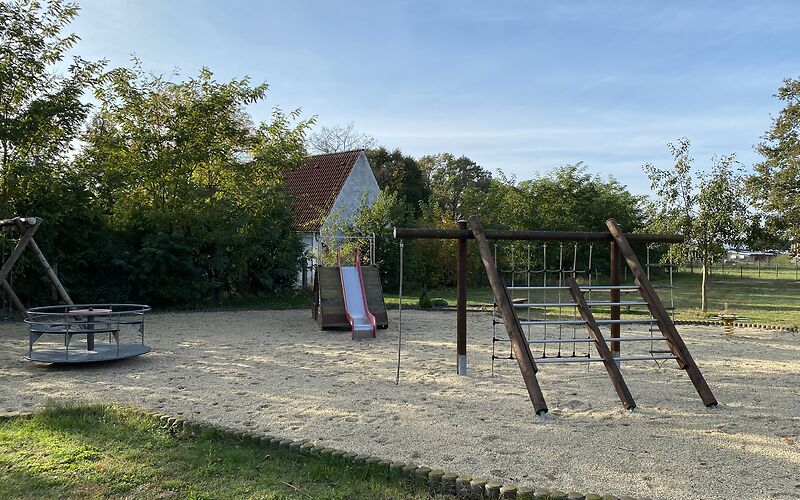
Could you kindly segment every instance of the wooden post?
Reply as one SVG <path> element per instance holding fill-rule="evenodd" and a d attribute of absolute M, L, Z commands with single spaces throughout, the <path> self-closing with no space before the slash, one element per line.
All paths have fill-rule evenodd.
<path fill-rule="evenodd" d="M 32 241 L 33 236 L 40 226 L 41 221 L 38 221 L 34 224 L 26 229 L 22 227 L 22 236 L 0 270 L 0 280 L 5 280 L 30 241 Z M 20 222 L 18 228 L 22 226 Z"/>
<path fill-rule="evenodd" d="M 26 313 L 26 309 L 10 285 L 7 280 L 3 279 L 0 283 L 3 289 L 10 298 L 12 302 L 15 306 L 23 315 Z"/>
<path fill-rule="evenodd" d="M 610 291 L 610 302 L 620 303 L 621 295 L 619 288 L 612 288 L 620 286 L 621 256 L 618 248 L 616 242 L 612 241 L 610 244 L 610 283 L 612 287 Z M 621 324 L 611 324 L 610 331 L 612 340 L 611 343 L 611 351 L 614 357 L 619 357 L 621 354 L 621 343 L 612 339 L 620 338 L 621 328 Z M 613 304 L 610 308 L 610 319 L 618 321 L 621 317 L 621 307 Z"/>
<path fill-rule="evenodd" d="M 511 341 L 514 356 L 517 360 L 531 400 L 537 415 L 543 415 L 547 413 L 548 409 L 536 376 L 537 368 L 528 343 L 518 319 L 507 290 L 497 269 L 488 241 L 480 223 L 479 217 L 473 214 L 470 218 L 471 228 L 478 245 L 483 263 L 491 286 L 502 315 L 504 325 Z"/>
<path fill-rule="evenodd" d="M 62 300 L 68 304 L 72 305 L 73 302 L 45 257 L 35 240 L 31 237 L 27 242 L 28 246 L 33 252 L 41 264 L 52 283 L 56 288 Z M 16 224 L 20 231 L 25 231 L 24 227 L 20 221 Z M 38 227 L 41 223 L 41 219 L 39 219 L 34 227 Z"/>
<path fill-rule="evenodd" d="M 571 294 L 580 314 L 586 325 L 589 335 L 593 340 L 599 354 L 603 359 L 604 364 L 610 379 L 625 409 L 634 409 L 636 405 L 620 371 L 619 367 L 607 345 L 600 329 L 574 277 L 569 276 L 567 282 Z"/>
<path fill-rule="evenodd" d="M 680 366 L 685 369 L 703 402 L 707 406 L 716 406 L 717 402 L 711 390 L 693 359 L 670 317 L 624 235 L 613 218 L 606 221 L 608 227 L 628 265 L 634 275 L 642 297 L 647 303 L 652 316 L 657 320 L 658 327 L 665 338 L 670 349 L 677 358 Z"/>
<path fill-rule="evenodd" d="M 461 375 L 467 375 L 467 320 L 466 316 L 467 298 L 467 242 L 466 238 L 459 238 L 458 242 L 457 263 L 457 289 L 456 293 L 457 297 L 457 373 Z M 458 220 L 458 227 L 462 230 L 467 228 L 467 222 L 464 220 Z"/>

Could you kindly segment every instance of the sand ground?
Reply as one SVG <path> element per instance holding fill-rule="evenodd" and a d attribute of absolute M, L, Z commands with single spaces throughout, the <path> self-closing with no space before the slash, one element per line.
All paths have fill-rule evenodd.
<path fill-rule="evenodd" d="M 671 361 L 661 368 L 650 362 L 625 364 L 622 371 L 638 405 L 636 412 L 623 411 L 601 364 L 542 365 L 539 380 L 551 410 L 547 422 L 535 417 L 515 361 L 499 361 L 491 375 L 491 320 L 486 313 L 469 314 L 469 376 L 455 375 L 455 314 L 442 312 L 404 311 L 401 385 L 394 385 L 398 330 L 396 313 L 390 313 L 391 326 L 374 341 L 351 341 L 348 332 L 321 332 L 305 310 L 152 314 L 148 319 L 147 341 L 154 351 L 142 357 L 115 363 L 62 367 L 26 362 L 27 339 L 23 323 L 0 323 L 0 411 L 31 410 L 49 400 L 97 400 L 130 403 L 191 418 L 314 441 L 336 447 L 476 476 L 485 475 L 512 484 L 659 498 L 800 498 L 800 334 L 739 329 L 733 337 L 725 337 L 719 328 L 678 327 L 721 404 L 715 410 L 704 407 L 685 373 Z M 637 354 L 650 347 L 637 344 Z"/>

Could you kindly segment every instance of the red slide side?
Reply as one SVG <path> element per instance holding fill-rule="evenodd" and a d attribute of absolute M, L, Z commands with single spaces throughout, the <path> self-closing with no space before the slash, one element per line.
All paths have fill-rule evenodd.
<path fill-rule="evenodd" d="M 368 302 L 367 300 L 360 260 L 360 250 L 357 248 L 355 256 L 355 265 L 358 271 L 362 299 L 364 305 L 364 309 L 372 327 L 372 333 L 373 337 L 377 337 L 377 331 L 376 320 L 373 314 L 369 310 Z"/>
<path fill-rule="evenodd" d="M 351 326 L 353 339 L 356 339 L 356 330 L 363 331 L 367 331 L 365 327 L 370 328 L 373 339 L 377 336 L 377 331 L 376 320 L 369 310 L 360 262 L 360 250 L 356 250 L 355 259 L 355 266 L 345 269 L 341 264 L 341 257 L 337 253 L 337 264 L 339 268 L 346 316 Z M 351 273 L 355 271 L 358 283 L 358 293 L 360 297 L 356 298 L 355 292 L 352 297 L 348 297 L 348 281 L 345 276 L 345 270 L 349 276 L 356 278 Z M 349 301 L 354 310 L 359 308 L 351 301 L 356 300 L 361 303 L 357 305 L 363 308 L 363 317 L 360 310 L 356 312 L 358 318 L 354 318 L 347 301 Z M 353 280 L 350 280 L 351 286 L 351 293 L 354 292 L 352 285 Z M 360 325 L 363 328 L 356 328 Z M 358 321 L 359 325 L 355 325 Z"/>

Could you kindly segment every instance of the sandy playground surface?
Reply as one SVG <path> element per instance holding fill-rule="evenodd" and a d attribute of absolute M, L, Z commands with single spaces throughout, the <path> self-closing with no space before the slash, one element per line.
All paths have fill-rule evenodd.
<path fill-rule="evenodd" d="M 550 408 L 550 419 L 544 422 L 535 417 L 515 361 L 500 361 L 490 375 L 491 323 L 487 313 L 469 314 L 469 376 L 455 375 L 455 313 L 404 311 L 403 360 L 400 387 L 394 385 L 397 342 L 397 312 L 390 313 L 391 328 L 379 332 L 379 340 L 352 342 L 348 332 L 320 332 L 307 310 L 153 314 L 148 319 L 147 341 L 154 351 L 142 357 L 117 363 L 67 367 L 47 366 L 22 359 L 28 347 L 23 323 L 0 323 L 0 411 L 32 410 L 48 399 L 123 401 L 194 419 L 310 440 L 335 447 L 475 476 L 483 475 L 512 484 L 659 498 L 800 498 L 800 334 L 774 331 L 740 330 L 727 339 L 718 328 L 678 327 L 721 404 L 717 409 L 705 409 L 685 373 L 672 360 L 660 369 L 652 362 L 627 363 L 622 371 L 639 408 L 633 413 L 623 411 L 601 364 L 542 365 L 539 380 Z M 650 348 L 637 343 L 636 352 Z"/>

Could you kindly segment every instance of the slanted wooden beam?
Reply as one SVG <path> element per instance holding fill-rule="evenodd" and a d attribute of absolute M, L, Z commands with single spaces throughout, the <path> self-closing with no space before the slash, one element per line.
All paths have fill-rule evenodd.
<path fill-rule="evenodd" d="M 11 270 L 18 260 L 21 255 L 32 239 L 35 233 L 41 225 L 41 221 L 37 221 L 36 223 L 26 229 L 23 227 L 21 230 L 23 234 L 15 247 L 0 269 L 0 280 L 6 280 Z"/>
<path fill-rule="evenodd" d="M 0 283 L 3 289 L 10 298 L 15 307 L 24 315 L 26 312 L 26 308 L 16 294 L 13 289 L 10 285 L 7 280 L 3 279 Z"/>
<path fill-rule="evenodd" d="M 471 230 L 478 245 L 483 263 L 487 273 L 490 284 L 502 315 L 504 325 L 511 341 L 514 356 L 518 363 L 532 403 L 537 414 L 542 415 L 546 414 L 548 409 L 536 376 L 537 368 L 532 354 L 506 288 L 498 271 L 487 239 L 482 227 L 478 216 L 474 215 L 470 217 Z"/>
<path fill-rule="evenodd" d="M 571 294 L 590 336 L 593 340 L 599 354 L 603 359 L 603 363 L 621 402 L 626 409 L 634 409 L 636 405 L 618 366 L 586 301 L 574 277 L 568 276 L 567 282 Z"/>
<path fill-rule="evenodd" d="M 642 297 L 647 302 L 650 313 L 657 320 L 657 324 L 662 334 L 666 338 L 669 348 L 678 359 L 679 365 L 686 371 L 703 402 L 707 406 L 717 406 L 717 401 L 699 369 L 650 281 L 625 236 L 616 222 L 613 218 L 607 220 L 606 223 L 619 249 L 626 261 L 634 276 Z"/>
<path fill-rule="evenodd" d="M 41 250 L 35 240 L 31 237 L 28 242 L 28 246 L 34 254 L 44 269 L 48 277 L 55 287 L 59 295 L 64 302 L 71 305 L 74 304 L 67 292 Z M 17 226 L 20 231 L 26 231 L 21 221 L 17 221 Z M 37 220 L 37 226 L 41 223 Z"/>

